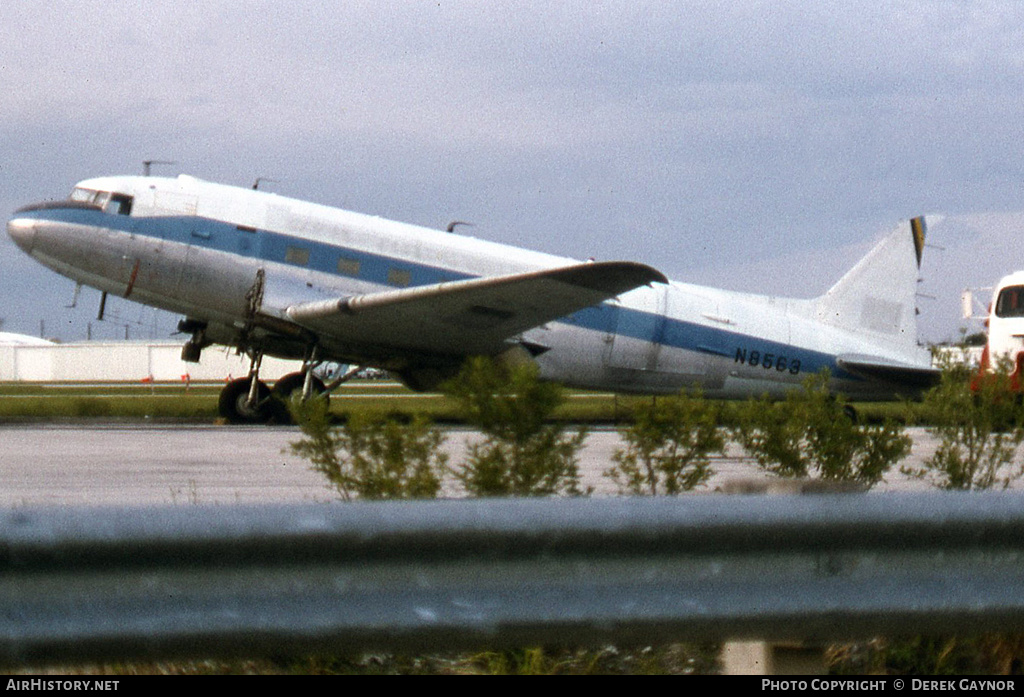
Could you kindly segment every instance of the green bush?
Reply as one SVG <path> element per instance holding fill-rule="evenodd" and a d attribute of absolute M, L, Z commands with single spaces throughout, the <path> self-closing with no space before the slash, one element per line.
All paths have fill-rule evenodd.
<path fill-rule="evenodd" d="M 925 394 L 924 405 L 925 418 L 934 425 L 928 430 L 941 441 L 935 453 L 920 467 L 905 467 L 901 470 L 906 474 L 929 482 L 940 488 L 950 490 L 988 489 L 996 486 L 1005 488 L 1024 474 L 1024 469 L 1014 463 L 1024 437 L 1024 408 L 1019 394 L 1012 389 L 1010 377 L 1011 366 L 1006 361 L 992 372 L 978 377 L 965 363 L 947 364 L 944 368 L 940 384 Z"/>
<path fill-rule="evenodd" d="M 633 424 L 620 432 L 627 446 L 614 452 L 613 459 L 617 464 L 604 472 L 605 476 L 615 481 L 621 493 L 640 495 L 675 495 L 693 489 L 707 481 L 713 473 L 710 467 L 710 455 L 724 451 L 725 440 L 718 426 L 718 408 L 704 399 L 699 391 L 695 393 L 656 398 L 635 407 Z"/>
<path fill-rule="evenodd" d="M 322 473 L 345 501 L 358 497 L 369 500 L 392 499 L 432 498 L 437 496 L 447 458 L 440 450 L 444 438 L 441 432 L 420 416 L 407 423 L 403 423 L 377 415 L 355 415 L 339 428 L 331 426 L 326 400 L 312 399 L 305 402 L 294 400 L 290 406 L 293 417 L 304 435 L 303 439 L 291 444 L 292 452 L 309 460 L 314 470 Z"/>
<path fill-rule="evenodd" d="M 478 357 L 469 360 L 457 377 L 443 385 L 444 392 L 458 404 L 461 417 L 483 434 L 483 441 L 471 444 L 465 462 L 450 471 L 470 495 L 483 497 L 516 496 L 581 495 L 578 458 L 586 437 L 585 430 L 569 433 L 563 424 L 548 423 L 552 413 L 564 400 L 564 390 L 560 385 L 540 381 L 537 367 L 532 364 L 509 366 L 489 358 Z"/>
<path fill-rule="evenodd" d="M 735 438 L 763 469 L 779 476 L 792 477 L 816 476 L 825 480 L 858 482 L 870 486 L 880 481 L 891 467 L 910 453 L 911 440 L 895 422 L 887 421 L 880 425 L 864 425 L 856 423 L 851 415 L 852 411 L 844 397 L 830 392 L 828 371 L 804 379 L 801 389 L 791 391 L 783 401 L 773 402 L 766 397 L 749 401 L 739 411 L 739 424 L 734 430 Z"/>

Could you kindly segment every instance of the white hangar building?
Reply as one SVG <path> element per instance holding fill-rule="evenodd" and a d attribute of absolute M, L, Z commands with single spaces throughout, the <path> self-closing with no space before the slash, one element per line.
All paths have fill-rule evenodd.
<path fill-rule="evenodd" d="M 249 362 L 248 357 L 236 355 L 233 350 L 212 346 L 203 351 L 200 364 L 181 361 L 182 342 L 152 342 L 138 341 L 55 343 L 28 336 L 0 332 L 0 381 L 63 382 L 221 382 L 233 378 L 244 377 L 248 374 Z M 301 368 L 301 362 L 264 357 L 261 367 L 261 378 L 270 381 Z"/>

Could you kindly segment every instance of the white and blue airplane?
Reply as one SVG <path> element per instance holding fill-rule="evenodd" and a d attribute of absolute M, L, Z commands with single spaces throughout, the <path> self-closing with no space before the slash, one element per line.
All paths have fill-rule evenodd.
<path fill-rule="evenodd" d="M 261 422 L 275 418 L 274 396 L 325 389 L 312 370 L 325 360 L 390 370 L 415 390 L 431 389 L 456 372 L 468 355 L 535 361 L 543 378 L 575 387 L 633 393 L 671 393 L 696 385 L 710 398 L 737 398 L 765 394 L 779 396 L 822 368 L 831 371 L 831 388 L 859 400 L 913 396 L 936 380 L 929 352 L 917 343 L 916 290 L 925 230 L 923 217 L 901 224 L 820 298 L 797 299 L 752 295 L 674 282 L 652 267 L 632 262 L 584 262 L 341 210 L 256 190 L 211 183 L 184 174 L 175 178 L 128 176 L 94 178 L 77 183 L 67 200 L 24 206 L 7 222 L 8 233 L 22 250 L 58 273 L 103 292 L 113 294 L 185 316 L 178 327 L 189 336 L 182 358 L 196 362 L 211 343 L 235 347 L 251 358 L 250 375 L 227 384 L 220 398 L 221 415 L 234 422 Z M 263 354 L 303 360 L 303 369 L 278 380 L 272 390 L 258 379 Z"/>

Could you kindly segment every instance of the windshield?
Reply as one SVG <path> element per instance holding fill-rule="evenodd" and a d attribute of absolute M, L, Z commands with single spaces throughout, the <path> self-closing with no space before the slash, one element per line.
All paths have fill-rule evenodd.
<path fill-rule="evenodd" d="M 995 313 L 997 317 L 1024 317 L 1024 286 L 1012 286 L 1004 288 L 1000 292 L 996 304 Z"/>
<path fill-rule="evenodd" d="M 71 193 L 69 200 L 96 205 L 108 213 L 130 215 L 133 199 L 130 195 L 93 190 L 76 186 Z"/>
<path fill-rule="evenodd" d="M 70 200 L 88 203 L 94 203 L 97 196 L 102 193 L 98 191 L 76 187 L 71 193 Z"/>

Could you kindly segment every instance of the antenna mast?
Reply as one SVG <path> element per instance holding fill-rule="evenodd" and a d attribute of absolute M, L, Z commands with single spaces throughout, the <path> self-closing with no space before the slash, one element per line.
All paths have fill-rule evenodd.
<path fill-rule="evenodd" d="M 155 160 L 143 160 L 143 175 L 147 177 L 150 176 L 151 166 L 155 164 L 160 165 L 172 165 L 177 163 L 173 161 Z"/>

